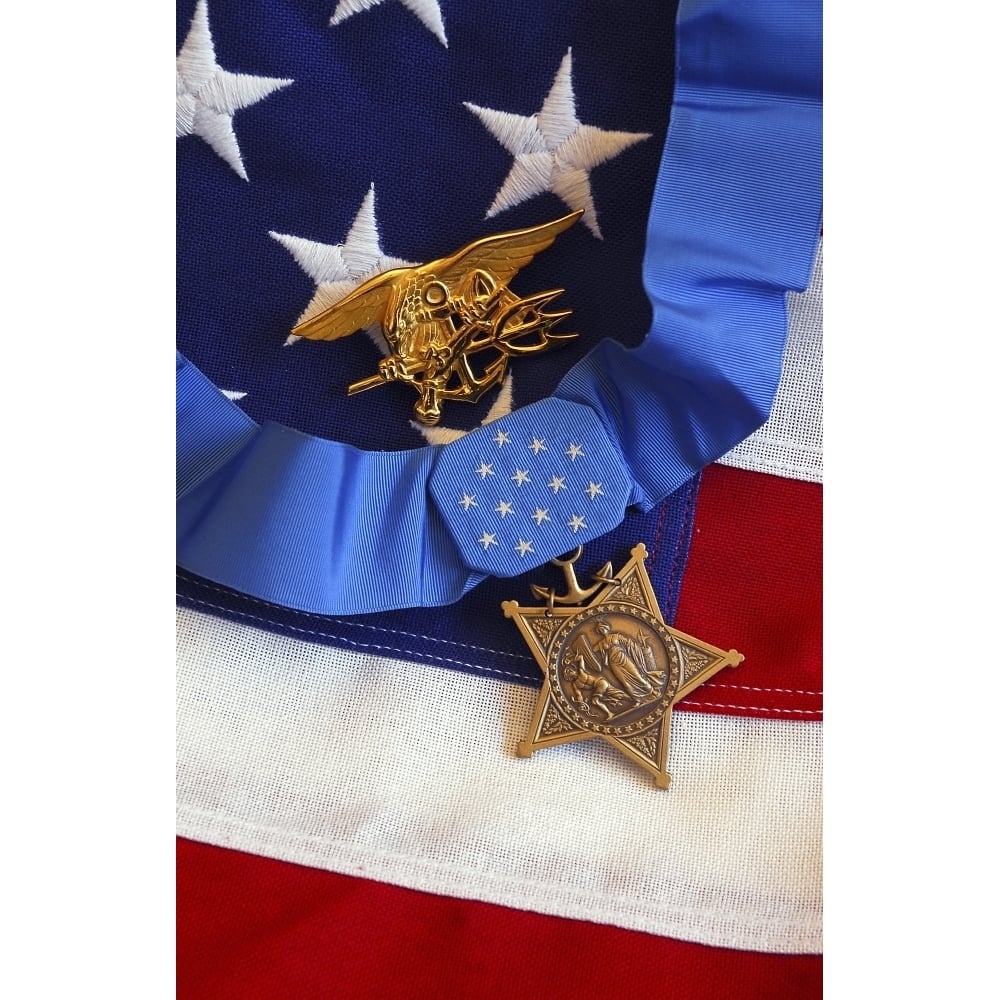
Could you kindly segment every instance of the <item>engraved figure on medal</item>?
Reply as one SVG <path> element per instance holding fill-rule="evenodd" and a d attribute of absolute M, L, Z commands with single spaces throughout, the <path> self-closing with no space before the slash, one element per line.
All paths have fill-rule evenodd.
<path fill-rule="evenodd" d="M 659 721 L 663 714 L 662 701 L 675 693 L 679 679 L 679 659 L 671 638 L 650 615 L 641 616 L 632 609 L 584 616 L 573 625 L 553 654 L 550 664 L 550 681 L 558 706 L 580 725 L 595 732 L 633 733 Z"/>

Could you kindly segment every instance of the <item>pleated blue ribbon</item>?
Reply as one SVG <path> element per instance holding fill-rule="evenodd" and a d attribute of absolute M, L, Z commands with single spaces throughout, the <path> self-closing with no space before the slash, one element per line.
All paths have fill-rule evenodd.
<path fill-rule="evenodd" d="M 453 603 L 488 574 L 514 577 L 618 526 L 629 504 L 649 509 L 761 425 L 769 413 L 778 384 L 786 329 L 785 293 L 807 286 L 821 218 L 822 82 L 821 4 L 816 0 L 779 0 L 751 5 L 734 0 L 682 0 L 677 21 L 677 75 L 668 133 L 649 220 L 643 282 L 653 305 L 653 324 L 641 346 L 630 350 L 607 338 L 570 371 L 551 398 L 535 402 L 446 446 L 394 452 L 368 452 L 270 423 L 257 426 L 183 357 L 178 356 L 178 563 L 192 572 L 268 602 L 323 614 L 350 614 Z M 393 574 L 366 573 L 363 568 L 390 557 Z"/>

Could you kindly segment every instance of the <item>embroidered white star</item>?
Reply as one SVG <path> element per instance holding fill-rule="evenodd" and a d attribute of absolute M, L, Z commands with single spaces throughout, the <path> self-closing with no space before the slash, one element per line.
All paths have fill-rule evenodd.
<path fill-rule="evenodd" d="M 476 115 L 484 125 L 515 159 L 487 214 L 487 219 L 547 191 L 554 193 L 572 209 L 583 209 L 583 221 L 596 238 L 602 238 L 598 224 L 590 186 L 590 171 L 638 142 L 650 138 L 650 134 L 609 131 L 581 123 L 577 117 L 572 80 L 572 57 L 570 49 L 563 60 L 540 110 L 535 115 L 527 116 L 485 108 L 465 101 L 465 107 Z"/>
<path fill-rule="evenodd" d="M 501 516 L 503 518 L 508 514 L 513 512 L 513 506 L 508 502 L 502 500 L 495 509 Z"/>
<path fill-rule="evenodd" d="M 402 5 L 416 16 L 435 36 L 446 48 L 448 44 L 445 33 L 440 7 L 439 0 L 398 0 Z M 385 2 L 385 0 L 340 0 L 330 21 L 331 26 L 339 24 L 354 14 L 364 11 Z"/>
<path fill-rule="evenodd" d="M 573 531 L 575 535 L 580 528 L 587 528 L 583 517 L 579 515 L 573 515 L 567 524 Z"/>
<path fill-rule="evenodd" d="M 533 438 L 531 445 L 529 446 L 536 456 L 541 450 L 546 450 L 545 441 L 544 439 Z"/>
<path fill-rule="evenodd" d="M 592 480 L 584 491 L 589 494 L 590 498 L 593 501 L 597 495 L 604 496 L 602 488 L 602 484 L 592 482 Z"/>
<path fill-rule="evenodd" d="M 332 245 L 271 231 L 270 235 L 287 249 L 300 267 L 316 284 L 315 294 L 297 320 L 297 324 L 317 315 L 338 302 L 365 281 L 392 268 L 413 266 L 411 262 L 385 255 L 381 249 L 375 214 L 375 192 L 372 186 L 365 196 L 343 243 Z M 390 353 L 379 323 L 365 330 L 385 357 Z M 285 342 L 287 346 L 303 338 L 290 335 Z"/>
<path fill-rule="evenodd" d="M 522 558 L 528 553 L 534 553 L 532 543 L 519 538 L 518 544 L 515 547 Z"/>
<path fill-rule="evenodd" d="M 489 475 L 494 475 L 492 464 L 482 462 L 480 466 L 476 471 L 480 474 L 481 478 L 485 479 Z"/>
<path fill-rule="evenodd" d="M 248 394 L 244 391 L 228 390 L 221 390 L 224 396 L 232 401 L 237 401 L 243 398 Z"/>
<path fill-rule="evenodd" d="M 516 483 L 519 488 L 526 482 L 530 483 L 531 481 L 526 470 L 517 469 L 511 479 Z"/>
<path fill-rule="evenodd" d="M 459 502 L 467 512 L 471 506 L 479 506 L 476 502 L 475 495 L 463 494 L 462 498 Z"/>
<path fill-rule="evenodd" d="M 190 29 L 176 60 L 176 134 L 178 138 L 189 135 L 199 135 L 244 181 L 248 179 L 233 126 L 233 116 L 237 111 L 257 103 L 272 93 L 291 84 L 293 80 L 250 75 L 225 71 L 217 62 L 209 24 L 206 0 L 198 0 Z"/>
<path fill-rule="evenodd" d="M 574 463 L 577 457 L 585 457 L 582 447 L 571 442 L 565 454 L 571 458 Z"/>
<path fill-rule="evenodd" d="M 497 545 L 495 534 L 488 533 L 484 530 L 482 536 L 478 539 L 479 543 L 483 545 L 484 550 L 488 550 L 490 545 Z"/>
<path fill-rule="evenodd" d="M 558 477 L 553 474 L 552 480 L 546 485 L 552 489 L 554 494 L 558 494 L 560 489 L 566 489 L 564 477 Z"/>
<path fill-rule="evenodd" d="M 539 527 L 543 521 L 547 521 L 551 520 L 548 513 L 548 509 L 536 508 L 535 514 L 533 516 L 536 523 Z"/>
<path fill-rule="evenodd" d="M 494 439 L 497 444 L 498 448 L 500 448 L 505 444 L 510 442 L 510 437 L 508 433 L 499 429 Z"/>

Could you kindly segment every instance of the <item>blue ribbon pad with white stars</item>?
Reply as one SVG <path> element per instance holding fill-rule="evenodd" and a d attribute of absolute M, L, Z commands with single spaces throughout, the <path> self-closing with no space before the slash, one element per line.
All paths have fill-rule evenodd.
<path fill-rule="evenodd" d="M 616 527 L 623 519 L 630 496 L 632 480 L 621 459 L 620 449 L 613 445 L 593 409 L 564 400 L 551 400 L 541 422 L 537 407 L 529 406 L 475 431 L 442 450 L 429 481 L 429 489 L 468 568 L 495 576 L 514 576 L 524 572 L 525 566 L 560 556 Z"/>

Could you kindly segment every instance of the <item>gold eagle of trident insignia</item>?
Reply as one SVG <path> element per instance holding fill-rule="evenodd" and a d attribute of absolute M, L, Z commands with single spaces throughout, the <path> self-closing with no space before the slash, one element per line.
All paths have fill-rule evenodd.
<path fill-rule="evenodd" d="M 510 357 L 532 354 L 575 338 L 577 333 L 553 333 L 551 328 L 571 311 L 545 312 L 544 308 L 565 290 L 555 289 L 522 298 L 510 290 L 507 282 L 583 215 L 580 210 L 545 225 L 490 236 L 474 241 L 450 256 L 413 267 L 391 269 L 362 283 L 341 301 L 291 330 L 294 335 L 317 340 L 336 340 L 380 322 L 392 354 L 380 361 L 378 373 L 349 385 L 349 396 L 393 381 L 411 384 L 420 396 L 413 410 L 419 422 L 434 427 L 440 420 L 443 400 L 478 401 L 488 390 L 503 380 Z"/>

